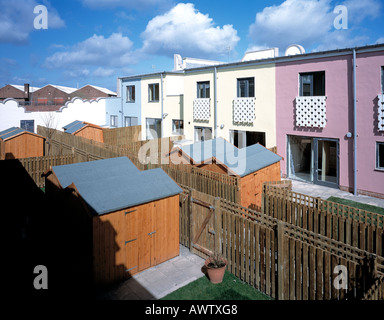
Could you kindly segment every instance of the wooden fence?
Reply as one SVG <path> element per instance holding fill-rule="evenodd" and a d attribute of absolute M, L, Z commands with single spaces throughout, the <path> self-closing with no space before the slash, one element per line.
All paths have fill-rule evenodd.
<path fill-rule="evenodd" d="M 359 209 L 299 193 L 290 190 L 286 188 L 278 188 L 272 185 L 264 184 L 263 189 L 263 201 L 262 210 L 267 215 L 289 223 L 302 228 L 363 250 L 383 256 L 383 251 L 384 239 L 383 235 L 384 215 L 379 214 Z"/>
<path fill-rule="evenodd" d="M 141 139 L 141 126 L 129 126 L 131 127 L 111 128 L 103 128 L 103 131 L 104 143 L 111 145 L 120 146 L 126 145 L 132 142 L 140 141 Z"/>
<path fill-rule="evenodd" d="M 74 163 L 74 156 L 71 154 L 67 155 L 57 156 L 49 156 L 28 158 L 24 158 L 18 159 L 25 169 L 29 174 L 32 178 L 36 184 L 40 188 L 45 186 L 45 178 L 40 176 L 52 166 L 71 164 Z"/>
<path fill-rule="evenodd" d="M 115 156 L 133 155 L 142 160 L 145 160 L 153 162 L 160 162 L 160 155 L 170 151 L 173 146 L 173 142 L 182 139 L 184 136 L 176 136 L 143 141 L 133 141 L 127 142 L 123 145 L 118 145 L 103 143 L 77 136 L 72 135 L 61 131 L 49 129 L 41 126 L 37 126 L 37 133 L 47 138 L 51 130 L 53 133 L 51 139 L 47 139 L 47 143 L 51 140 L 52 143 L 61 144 L 75 148 L 89 154 L 100 157 L 108 157 L 108 153 Z M 51 155 L 57 155 L 57 148 L 56 150 L 51 146 Z M 147 153 L 151 153 L 148 156 Z"/>
<path fill-rule="evenodd" d="M 384 258 L 318 234 L 262 213 L 242 207 L 237 204 L 184 187 L 184 191 L 180 198 L 180 243 L 189 247 L 191 251 L 204 258 L 213 253 L 221 253 L 228 261 L 227 269 L 242 280 L 274 298 L 283 300 L 342 299 L 360 299 L 370 290 L 377 291 L 374 286 L 378 277 L 384 276 Z M 336 282 L 338 274 L 335 270 L 343 265 L 347 270 L 346 289 L 337 287 Z M 380 289 L 382 284 L 377 284 Z"/>

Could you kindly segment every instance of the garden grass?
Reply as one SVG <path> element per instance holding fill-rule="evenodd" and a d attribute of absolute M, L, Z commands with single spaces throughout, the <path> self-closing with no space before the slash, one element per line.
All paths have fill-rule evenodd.
<path fill-rule="evenodd" d="M 173 292 L 162 298 L 161 300 L 272 300 L 272 298 L 260 292 L 251 286 L 242 281 L 226 270 L 222 283 L 216 284 L 212 284 L 206 276 L 204 276 Z"/>
<path fill-rule="evenodd" d="M 341 204 L 350 206 L 355 208 L 364 210 L 384 215 L 384 208 L 371 205 L 354 201 L 342 198 L 332 196 L 327 199 L 329 201 L 336 202 Z"/>

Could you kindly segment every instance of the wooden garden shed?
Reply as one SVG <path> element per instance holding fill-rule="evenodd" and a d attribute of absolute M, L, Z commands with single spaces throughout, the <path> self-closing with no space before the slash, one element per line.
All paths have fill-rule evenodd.
<path fill-rule="evenodd" d="M 0 160 L 34 157 L 39 157 L 44 156 L 45 148 L 45 137 L 36 134 L 20 128 L 16 127 L 12 127 L 8 129 L 0 132 Z"/>
<path fill-rule="evenodd" d="M 179 195 L 183 191 L 161 168 L 145 171 L 139 171 L 127 157 L 120 157 L 89 162 L 52 167 L 45 175 L 46 179 L 46 194 L 59 200 L 59 206 L 62 200 L 70 206 L 67 213 L 75 225 L 80 225 L 84 235 L 83 243 L 88 243 L 88 248 L 83 250 L 92 252 L 92 262 L 89 270 L 92 270 L 94 283 L 103 285 L 126 279 L 134 274 L 179 255 Z"/>
<path fill-rule="evenodd" d="M 104 141 L 103 128 L 97 125 L 90 123 L 77 120 L 63 127 L 64 131 L 65 132 L 73 135 L 82 137 L 99 142 L 104 143 Z"/>
<path fill-rule="evenodd" d="M 170 160 L 174 163 L 180 162 L 189 164 L 195 167 L 201 168 L 215 172 L 233 175 L 239 177 L 239 197 L 241 206 L 254 209 L 260 208 L 261 204 L 262 190 L 263 183 L 267 181 L 281 181 L 280 164 L 281 157 L 260 144 L 256 144 L 240 149 L 235 146 L 223 138 L 216 138 L 174 148 L 170 153 Z M 180 157 L 177 159 L 172 157 Z"/>

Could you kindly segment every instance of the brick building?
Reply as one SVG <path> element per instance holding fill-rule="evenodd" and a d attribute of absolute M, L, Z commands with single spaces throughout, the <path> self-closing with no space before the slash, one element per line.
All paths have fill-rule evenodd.
<path fill-rule="evenodd" d="M 98 98 L 107 97 L 116 97 L 117 95 L 116 93 L 108 89 L 91 85 L 86 85 L 70 94 L 71 98 L 71 99 L 77 97 L 86 100 L 94 100 Z"/>
<path fill-rule="evenodd" d="M 24 84 L 24 86 L 20 85 L 14 85 L 8 84 L 0 89 L 0 102 L 4 101 L 5 99 L 12 98 L 16 100 L 20 103 L 23 104 L 30 101 L 31 96 L 35 91 L 39 89 L 40 88 L 34 87 L 30 87 L 30 85 L 28 84 Z"/>

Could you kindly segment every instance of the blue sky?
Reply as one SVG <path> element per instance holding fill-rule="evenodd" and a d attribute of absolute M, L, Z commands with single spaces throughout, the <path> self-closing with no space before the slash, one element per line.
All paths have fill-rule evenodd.
<path fill-rule="evenodd" d="M 75 87 L 90 84 L 106 87 L 115 91 L 117 77 L 168 70 L 173 69 L 173 54 L 177 53 L 184 57 L 202 58 L 223 61 L 239 61 L 246 51 L 274 47 L 278 47 L 281 56 L 290 44 L 301 44 L 307 52 L 384 43 L 384 1 L 380 0 L 297 0 L 273 1 L 239 0 L 235 1 L 219 0 L 176 1 L 170 0 L 0 0 L 1 9 L 0 16 L 0 85 L 29 83 L 33 86 L 52 84 Z M 48 29 L 34 29 L 34 21 L 38 14 L 33 13 L 36 5 L 44 5 L 48 10 Z M 337 5 L 345 6 L 347 15 L 340 16 L 341 11 L 334 11 Z M 335 28 L 335 19 L 346 28 Z"/>

